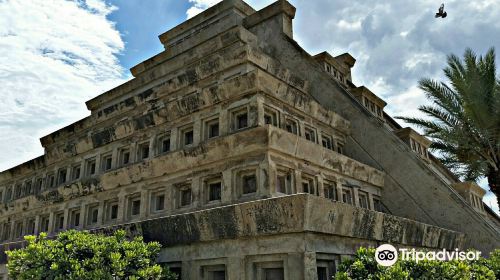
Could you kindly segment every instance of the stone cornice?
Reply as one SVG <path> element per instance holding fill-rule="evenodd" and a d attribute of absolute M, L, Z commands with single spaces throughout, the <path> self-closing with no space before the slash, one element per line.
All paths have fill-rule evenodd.
<path fill-rule="evenodd" d="M 156 241 L 165 247 L 184 245 L 195 243 L 281 234 L 306 232 L 355 238 L 409 246 L 455 250 L 455 248 L 464 249 L 464 234 L 411 220 L 365 209 L 306 194 L 299 194 L 288 196 L 254 201 L 176 215 L 101 228 L 92 231 L 99 233 L 110 234 L 119 229 L 125 229 L 130 237 L 139 235 L 144 237 L 145 241 Z M 19 247 L 25 242 L 3 243 L 2 253 L 10 249 Z M 1 254 L 0 262 L 5 262 L 5 255 Z"/>

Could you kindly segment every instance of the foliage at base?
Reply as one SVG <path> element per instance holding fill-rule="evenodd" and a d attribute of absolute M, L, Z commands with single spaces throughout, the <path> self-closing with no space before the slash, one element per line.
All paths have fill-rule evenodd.
<path fill-rule="evenodd" d="M 26 236 L 27 245 L 22 249 L 7 251 L 8 261 L 7 267 L 10 278 L 15 279 L 83 279 L 92 279 L 115 280 L 120 279 L 137 280 L 141 279 L 148 280 L 165 279 L 172 280 L 176 279 L 172 273 L 162 270 L 162 267 L 155 263 L 161 247 L 158 242 L 144 243 L 142 237 L 137 237 L 131 240 L 127 239 L 124 231 L 118 231 L 112 236 L 108 236 L 81 231 L 71 230 L 59 233 L 56 239 L 48 239 L 46 234 L 42 233 L 38 237 L 32 236 Z"/>
<path fill-rule="evenodd" d="M 375 259 L 375 249 L 371 248 L 360 248 L 352 259 L 345 260 L 339 267 L 339 271 L 334 278 L 336 280 L 398 280 L 421 279 L 462 280 L 469 280 L 473 279 L 482 280 L 491 280 L 500 279 L 500 250 L 496 250 L 491 253 L 489 259 L 482 258 L 472 261 L 428 261 L 426 260 L 417 262 L 412 260 L 404 260 L 399 259 L 393 266 L 385 267 L 378 265 Z"/>

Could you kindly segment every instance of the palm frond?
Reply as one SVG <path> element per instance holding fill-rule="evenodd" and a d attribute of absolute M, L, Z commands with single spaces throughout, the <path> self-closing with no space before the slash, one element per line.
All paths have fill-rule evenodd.
<path fill-rule="evenodd" d="M 426 136 L 432 136 L 432 134 L 436 133 L 444 129 L 442 126 L 434 122 L 427 120 L 419 118 L 414 118 L 397 116 L 396 119 L 399 119 L 404 121 L 407 123 L 415 125 L 424 129 L 424 132 Z"/>
<path fill-rule="evenodd" d="M 419 81 L 419 88 L 425 92 L 426 96 L 434 105 L 420 106 L 419 110 L 427 115 L 430 119 L 403 117 L 395 117 L 423 129 L 425 135 L 431 138 L 432 142 L 431 149 L 438 151 L 440 160 L 447 166 L 466 179 L 476 179 L 487 174 L 489 168 L 496 170 L 500 169 L 500 78 L 496 76 L 495 52 L 492 47 L 484 56 L 478 56 L 470 49 L 466 49 L 463 55 L 463 59 L 453 54 L 447 56 L 447 66 L 443 71 L 449 83 L 440 82 L 430 79 L 423 79 Z"/>
<path fill-rule="evenodd" d="M 422 79 L 419 83 L 419 88 L 426 92 L 427 97 L 436 104 L 440 107 L 445 110 L 450 114 L 457 118 L 460 118 L 462 114 L 462 110 L 459 98 L 455 92 L 443 83 L 438 82 L 430 79 Z"/>
<path fill-rule="evenodd" d="M 455 127 L 460 125 L 460 120 L 456 118 L 448 112 L 437 107 L 429 106 L 424 106 L 419 106 L 419 110 L 425 113 L 431 117 L 433 117 L 437 119 L 446 125 L 450 127 Z"/>

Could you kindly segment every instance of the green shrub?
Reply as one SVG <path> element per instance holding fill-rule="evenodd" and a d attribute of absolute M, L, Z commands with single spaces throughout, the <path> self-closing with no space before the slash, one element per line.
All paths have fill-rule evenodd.
<path fill-rule="evenodd" d="M 112 236 L 108 236 L 81 231 L 70 230 L 59 234 L 55 239 L 48 239 L 44 232 L 37 237 L 33 236 L 26 236 L 27 246 L 17 250 L 7 251 L 8 261 L 7 265 L 9 277 L 13 279 L 83 279 L 111 279 L 147 280 L 160 279 L 173 280 L 177 278 L 168 271 L 164 271 L 155 262 L 160 250 L 160 244 L 155 242 L 147 243 L 143 242 L 142 237 L 137 237 L 131 240 L 127 239 L 123 230 L 118 231 Z"/>
<path fill-rule="evenodd" d="M 500 279 L 500 250 L 496 250 L 490 254 L 490 259 L 482 258 L 472 261 L 430 261 L 426 260 L 418 262 L 411 260 L 404 260 L 399 259 L 393 266 L 387 267 L 378 265 L 375 259 L 375 249 L 371 248 L 360 248 L 352 259 L 345 260 L 339 267 L 339 271 L 333 279 L 337 280 L 398 280 L 421 279 L 460 280 L 470 280 L 474 279 L 483 280 L 491 280 Z"/>

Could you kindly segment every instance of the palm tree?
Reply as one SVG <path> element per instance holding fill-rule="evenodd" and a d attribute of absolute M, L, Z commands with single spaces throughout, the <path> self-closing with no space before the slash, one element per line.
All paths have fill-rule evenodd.
<path fill-rule="evenodd" d="M 486 177 L 491 190 L 499 199 L 500 169 L 500 79 L 496 76 L 495 57 L 495 52 L 492 47 L 484 57 L 479 57 L 470 49 L 466 49 L 463 61 L 455 55 L 449 55 L 447 59 L 448 64 L 444 72 L 450 84 L 429 79 L 420 79 L 419 86 L 434 104 L 430 106 L 420 106 L 419 110 L 429 116 L 430 119 L 407 117 L 396 117 L 406 122 L 423 128 L 424 134 L 432 140 L 431 149 L 437 151 L 442 162 L 459 176 L 466 180 L 476 181 L 481 177 Z"/>

